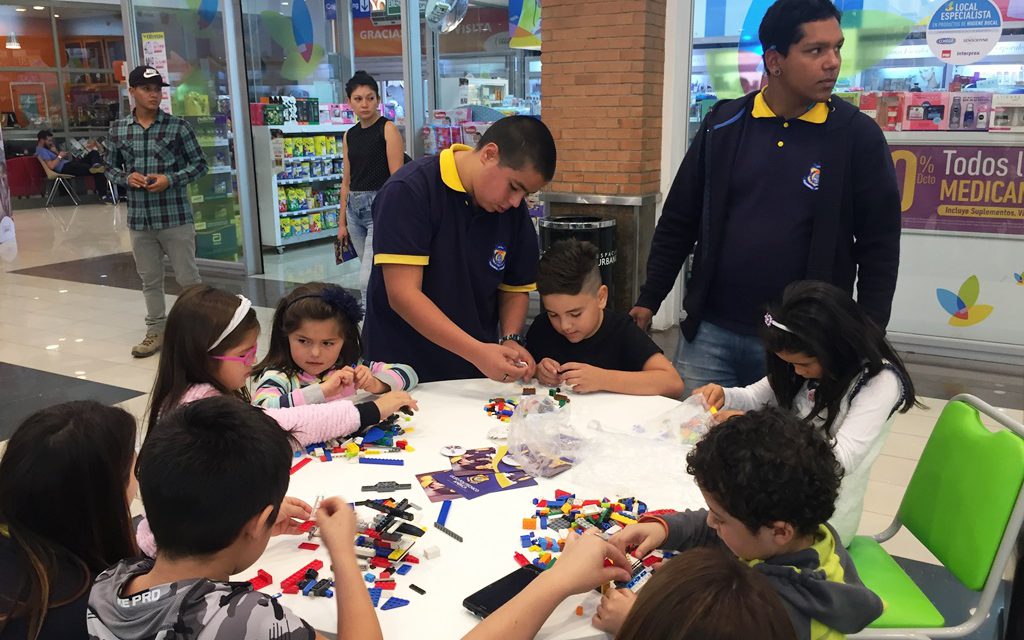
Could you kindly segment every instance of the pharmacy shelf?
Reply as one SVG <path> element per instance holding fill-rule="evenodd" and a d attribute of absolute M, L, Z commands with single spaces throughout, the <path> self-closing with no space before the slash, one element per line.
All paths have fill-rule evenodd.
<path fill-rule="evenodd" d="M 293 211 L 279 212 L 279 217 L 291 217 L 326 211 L 339 208 L 340 204 L 334 204 L 321 207 L 311 208 Z"/>
<path fill-rule="evenodd" d="M 341 174 L 333 174 L 326 176 L 321 176 L 305 178 L 281 179 L 277 179 L 277 184 L 282 185 L 307 184 L 309 183 L 329 181 L 339 181 L 343 178 Z"/>
<path fill-rule="evenodd" d="M 285 163 L 299 163 L 304 161 L 325 160 L 342 159 L 342 153 L 336 153 L 338 154 L 333 154 L 310 156 L 296 156 L 283 158 Z"/>
<path fill-rule="evenodd" d="M 296 244 L 321 239 L 337 236 L 337 228 L 330 228 L 317 232 L 307 233 L 282 239 L 282 244 L 287 245 Z"/>
<path fill-rule="evenodd" d="M 338 137 L 354 125 L 348 124 L 300 125 L 293 123 L 279 126 L 252 126 L 253 152 L 257 176 L 267 176 L 271 178 L 257 180 L 257 203 L 261 241 L 264 246 L 276 248 L 280 252 L 286 246 L 335 235 L 335 230 L 323 232 L 302 234 L 285 238 L 281 236 L 281 220 L 323 211 L 340 210 L 338 204 L 312 208 L 291 212 L 279 212 L 279 203 L 283 190 L 292 185 L 317 184 L 328 186 L 339 186 L 343 175 L 335 174 L 297 178 L 277 179 L 282 166 L 275 162 L 275 145 L 272 139 L 272 133 L 280 132 L 290 136 L 333 134 Z M 320 161 L 330 162 L 342 157 L 341 153 L 283 158 L 288 167 L 295 168 L 298 163 Z"/>

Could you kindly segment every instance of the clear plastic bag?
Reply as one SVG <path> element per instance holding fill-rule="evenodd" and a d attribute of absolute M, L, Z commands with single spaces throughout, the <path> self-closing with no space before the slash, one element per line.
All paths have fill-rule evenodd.
<path fill-rule="evenodd" d="M 688 486 L 685 458 L 690 446 L 702 437 L 714 422 L 703 396 L 692 396 L 676 407 L 652 419 L 641 423 L 614 425 L 591 420 L 581 432 L 583 440 L 577 451 L 577 463 L 573 471 L 573 482 L 587 486 L 605 495 L 627 496 L 642 493 L 647 497 L 651 488 L 665 485 Z"/>
<path fill-rule="evenodd" d="M 570 404 L 560 407 L 558 402 L 546 395 L 523 396 L 512 416 L 508 437 L 508 454 L 528 473 L 536 477 L 551 477 L 569 469 L 574 462 L 581 441 L 580 434 L 570 423 Z"/>

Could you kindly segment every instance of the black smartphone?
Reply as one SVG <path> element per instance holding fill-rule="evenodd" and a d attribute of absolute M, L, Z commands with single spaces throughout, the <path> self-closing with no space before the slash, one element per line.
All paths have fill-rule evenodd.
<path fill-rule="evenodd" d="M 464 607 L 480 618 L 485 618 L 514 597 L 535 579 L 543 570 L 531 564 L 522 567 L 474 593 L 465 599 L 463 603 Z"/>

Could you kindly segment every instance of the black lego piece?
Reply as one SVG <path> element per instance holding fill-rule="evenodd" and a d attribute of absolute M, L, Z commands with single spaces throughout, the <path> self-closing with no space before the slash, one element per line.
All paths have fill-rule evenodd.
<path fill-rule="evenodd" d="M 425 595 L 425 590 L 421 588 L 414 584 L 409 584 L 409 588 L 415 592 L 421 595 Z"/>

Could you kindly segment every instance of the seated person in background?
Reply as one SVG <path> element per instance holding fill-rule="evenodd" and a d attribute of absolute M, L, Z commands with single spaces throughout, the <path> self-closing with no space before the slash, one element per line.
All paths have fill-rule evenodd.
<path fill-rule="evenodd" d="M 103 640 L 174 636 L 187 629 L 187 637 L 305 639 L 322 636 L 267 594 L 253 591 L 248 583 L 229 582 L 231 576 L 245 571 L 261 556 L 276 528 L 278 511 L 288 486 L 292 451 L 288 434 L 261 410 L 227 396 L 215 396 L 188 404 L 161 416 L 160 427 L 148 436 L 138 457 L 136 471 L 149 522 L 158 547 L 157 558 L 126 559 L 99 575 L 90 595 L 87 622 L 90 638 Z M 354 553 L 355 514 L 339 497 L 323 500 L 315 516 L 334 572 L 339 638 L 381 639 L 381 631 Z"/>
<path fill-rule="evenodd" d="M 695 549 L 664 563 L 642 590 L 615 640 L 797 640 L 781 599 L 766 578 L 719 549 Z M 533 637 L 562 600 L 569 595 L 583 592 L 613 579 L 625 579 L 628 572 L 621 567 L 628 564 L 626 556 L 593 533 L 580 537 L 571 534 L 566 549 L 554 566 L 536 579 L 519 594 L 487 618 L 465 636 L 464 640 L 522 640 Z M 604 567 L 605 558 L 611 560 L 612 566 Z"/>
<path fill-rule="evenodd" d="M 29 416 L 11 436 L 0 464 L 0 640 L 85 640 L 87 600 L 94 577 L 120 558 L 136 555 L 129 505 L 138 489 L 132 472 L 135 460 L 136 420 L 126 411 L 91 401 L 73 401 L 48 407 Z"/>
<path fill-rule="evenodd" d="M 69 154 L 63 151 L 59 151 L 55 144 L 52 132 L 48 130 L 42 130 L 37 135 L 37 143 L 36 154 L 52 171 L 81 177 L 103 173 L 105 169 L 102 156 L 97 150 L 91 150 L 82 160 L 69 159 Z"/>
<path fill-rule="evenodd" d="M 554 243 L 541 258 L 538 269 L 537 286 L 544 310 L 534 320 L 526 336 L 526 345 L 537 364 L 537 378 L 543 384 L 550 386 L 569 385 L 578 393 L 602 391 L 635 395 L 661 395 L 676 398 L 682 395 L 684 387 L 679 374 L 652 339 L 624 313 L 606 310 L 608 289 L 602 282 L 598 266 L 598 250 L 592 243 L 570 239 Z"/>
<path fill-rule="evenodd" d="M 883 606 L 879 597 L 863 585 L 849 556 L 826 521 L 832 514 L 840 483 L 841 468 L 824 435 L 801 420 L 778 408 L 768 408 L 739 415 L 712 429 L 687 455 L 687 469 L 694 477 L 709 508 L 657 517 L 646 517 L 617 533 L 608 541 L 623 552 L 635 548 L 634 556 L 643 557 L 655 549 L 679 550 L 724 545 L 739 559 L 764 575 L 780 595 L 799 639 L 830 640 L 859 631 L 882 614 Z M 605 595 L 594 619 L 595 627 L 618 634 L 637 597 L 628 590 L 611 590 Z"/>

